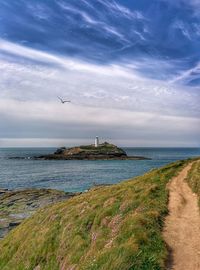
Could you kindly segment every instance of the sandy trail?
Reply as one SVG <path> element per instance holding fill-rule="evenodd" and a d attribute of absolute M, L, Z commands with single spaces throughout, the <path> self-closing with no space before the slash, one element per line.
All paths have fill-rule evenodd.
<path fill-rule="evenodd" d="M 164 238 L 169 248 L 170 253 L 169 260 L 167 264 L 167 269 L 180 270 L 200 270 L 200 212 L 198 207 L 198 203 L 197 196 L 193 193 L 184 179 L 186 178 L 188 172 L 193 164 L 189 164 L 180 172 L 178 176 L 173 178 L 169 185 L 169 214 L 166 219 L 165 223 L 164 232 Z"/>

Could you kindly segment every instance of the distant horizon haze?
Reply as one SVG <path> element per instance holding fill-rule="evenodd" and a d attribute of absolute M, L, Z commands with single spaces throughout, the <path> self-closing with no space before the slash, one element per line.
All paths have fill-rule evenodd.
<path fill-rule="evenodd" d="M 52 139 L 53 140 L 45 139 L 20 139 L 14 140 L 0 139 L 0 148 L 50 148 L 69 147 L 73 147 L 83 145 L 87 145 L 94 144 L 93 140 L 87 139 L 81 140 L 73 140 L 64 139 L 60 140 Z M 116 140 L 108 139 L 110 140 L 106 139 L 99 142 L 102 143 L 106 141 L 108 142 L 116 145 L 123 148 L 200 148 L 200 144 L 182 144 L 178 143 L 173 145 L 165 144 L 148 144 L 147 142 L 138 144 L 130 141 L 129 142 L 125 141 Z"/>

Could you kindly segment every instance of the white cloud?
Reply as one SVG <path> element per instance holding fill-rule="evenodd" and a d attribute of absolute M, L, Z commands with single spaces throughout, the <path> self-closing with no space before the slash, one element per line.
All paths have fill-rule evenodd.
<path fill-rule="evenodd" d="M 199 79 L 200 71 L 200 62 L 198 63 L 192 68 L 184 71 L 179 74 L 180 75 L 175 76 L 173 80 L 171 80 L 172 83 L 184 81 L 184 82 L 188 83 L 192 80 L 195 79 Z"/>
<path fill-rule="evenodd" d="M 129 19 L 137 19 L 141 20 L 145 19 L 142 13 L 138 11 L 132 11 L 128 8 L 122 5 L 121 5 L 115 1 L 102 0 L 98 0 L 101 4 L 105 6 L 114 14 L 119 16 L 120 15 Z"/>
<path fill-rule="evenodd" d="M 129 42 L 120 31 L 115 28 L 115 27 L 108 24 L 102 19 L 103 20 L 99 20 L 93 17 L 87 13 L 87 12 L 77 8 L 75 8 L 65 2 L 61 1 L 59 1 L 57 2 L 60 7 L 65 10 L 68 11 L 73 14 L 77 14 L 81 16 L 84 22 L 88 25 L 96 26 L 96 30 L 105 32 L 109 35 L 112 35 L 118 38 L 122 41 Z M 110 7 L 110 4 L 109 5 Z"/>
<path fill-rule="evenodd" d="M 182 33 L 187 39 L 192 40 L 191 33 L 190 34 L 190 29 L 189 29 L 187 24 L 182 21 L 178 20 L 176 20 L 173 24 L 173 28 L 178 29 L 182 32 Z"/>
<path fill-rule="evenodd" d="M 47 6 L 41 3 L 40 4 L 38 3 L 27 3 L 27 7 L 30 11 L 31 15 L 40 20 L 48 20 L 50 17 L 50 11 L 49 11 Z"/>
<path fill-rule="evenodd" d="M 179 142 L 179 146 L 186 144 L 193 146 L 198 144 L 198 139 L 196 134 L 200 134 L 200 119 L 193 117 L 167 116 L 156 113 L 132 112 L 134 111 L 105 108 L 104 109 L 70 104 L 66 106 L 62 106 L 54 102 L 36 102 L 4 100 L 0 102 L 0 113 L 1 117 L 0 122 L 2 129 L 0 132 L 0 136 L 5 142 L 4 133 L 9 138 L 13 136 L 14 141 L 22 137 L 31 139 L 34 133 L 35 138 L 43 138 L 42 143 L 46 137 L 47 140 L 57 141 L 57 145 L 65 140 L 72 143 L 73 139 L 80 143 L 83 140 L 90 140 L 97 134 L 106 139 L 115 140 L 119 142 L 132 141 L 131 145 L 137 146 L 142 140 L 146 146 L 156 145 L 156 139 L 158 145 L 172 146 Z M 15 127 L 15 131 L 13 134 L 13 124 Z M 186 141 L 189 138 L 193 138 L 193 140 Z M 3 129 L 7 125 L 7 130 Z"/>
<path fill-rule="evenodd" d="M 192 144 L 198 144 L 197 134 L 200 134 L 199 126 L 199 103 L 195 92 L 177 88 L 163 81 L 149 80 L 142 77 L 135 71 L 140 63 L 135 62 L 130 66 L 109 65 L 105 66 L 91 64 L 50 54 L 1 40 L 0 50 L 5 58 L 0 61 L 0 122 L 1 128 L 0 137 L 5 143 L 5 138 L 13 137 L 15 141 L 21 137 L 26 138 L 48 138 L 52 140 L 57 137 L 57 144 L 66 137 L 70 140 L 75 139 L 80 141 L 85 140 L 97 133 L 101 136 L 125 143 L 133 140 L 132 146 L 142 141 L 149 145 L 155 144 L 166 145 L 166 140 L 172 145 L 179 140 L 183 146 L 187 143 L 188 138 L 192 138 Z M 57 100 L 57 95 L 72 99 L 72 104 L 61 105 Z M 12 62 L 6 58 L 5 52 L 13 55 Z M 18 58 L 25 59 L 21 63 Z"/>

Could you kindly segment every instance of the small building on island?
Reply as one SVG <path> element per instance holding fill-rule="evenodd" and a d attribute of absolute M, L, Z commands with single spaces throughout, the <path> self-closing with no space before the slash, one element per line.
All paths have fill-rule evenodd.
<path fill-rule="evenodd" d="M 100 137 L 96 136 L 95 141 L 95 147 L 98 147 L 99 145 L 99 138 Z"/>

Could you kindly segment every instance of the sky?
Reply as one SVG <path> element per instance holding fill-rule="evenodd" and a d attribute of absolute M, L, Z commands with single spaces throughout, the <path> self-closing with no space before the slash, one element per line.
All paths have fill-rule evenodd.
<path fill-rule="evenodd" d="M 200 147 L 200 139 L 200 0 L 139 0 L 5 0 L 0 0 L 0 147 L 29 146 L 68 146 L 86 143 L 93 143 L 94 137 L 98 135 L 100 139 L 116 143 L 121 146 L 156 147 Z M 61 104 L 56 96 L 72 100 L 71 103 Z"/>

